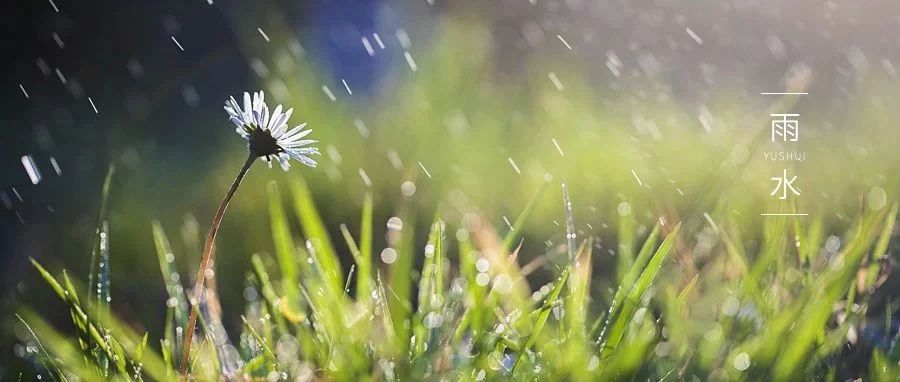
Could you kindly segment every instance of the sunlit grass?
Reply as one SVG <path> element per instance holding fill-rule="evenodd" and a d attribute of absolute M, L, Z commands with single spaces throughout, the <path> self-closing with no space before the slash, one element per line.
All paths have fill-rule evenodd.
<path fill-rule="evenodd" d="M 671 259 L 703 255 L 698 247 L 675 249 L 687 242 L 680 224 L 661 218 L 624 274 L 611 299 L 590 293 L 591 238 L 575 250 L 564 243 L 550 249 L 570 253 L 548 260 L 557 278 L 543 287 L 531 288 L 520 266 L 518 249 L 507 251 L 495 229 L 471 214 L 464 220 L 435 217 L 424 247 L 402 237 L 413 234 L 409 227 L 391 228 L 389 244 L 407 264 L 392 259 L 375 267 L 377 272 L 362 270 L 345 283 L 336 259 L 341 257 L 327 235 L 304 183 L 297 181 L 290 188 L 294 203 L 285 208 L 275 185 L 269 188 L 274 237 L 280 249 L 276 256 L 254 255 L 245 283 L 246 302 L 240 335 L 228 339 L 214 289 L 203 297 L 202 338 L 192 350 L 191 373 L 204 380 L 241 377 L 321 377 L 340 380 L 448 377 L 457 379 L 534 378 L 684 378 L 690 375 L 788 380 L 803 376 L 827 376 L 832 366 L 825 359 L 845 344 L 848 329 L 859 324 L 873 279 L 856 288 L 858 274 L 887 250 L 898 206 L 878 213 L 863 213 L 843 237 L 840 251 L 826 247 L 826 257 L 807 262 L 791 251 L 795 238 L 814 226 L 796 222 L 796 218 L 775 218 L 767 223 L 758 256 L 734 248 L 735 254 L 710 259 L 686 285 L 681 282 Z M 84 301 L 68 274 L 55 276 L 35 262 L 35 266 L 71 313 L 77 335 L 67 339 L 27 309 L 22 320 L 35 332 L 35 356 L 50 375 L 162 380 L 176 378 L 178 348 L 186 320 L 185 288 L 171 265 L 173 256 L 161 226 L 153 225 L 164 283 L 170 294 L 165 332 L 149 342 L 150 334 L 138 334 L 104 312 L 106 301 Z M 358 264 L 363 258 L 359 249 L 373 244 L 346 230 L 344 247 Z M 297 211 L 305 245 L 296 245 L 285 214 L 290 210 Z M 839 300 L 855 307 L 837 324 L 829 323 Z M 714 232 L 703 228 L 704 235 L 738 235 L 739 228 L 722 222 Z M 881 375 L 888 365 L 877 355 L 872 373 Z M 371 226 L 371 214 L 363 213 L 363 226 Z M 413 259 L 421 259 L 422 265 L 411 272 Z M 418 296 L 414 298 L 409 283 L 415 283 Z M 108 287 L 100 287 L 99 295 L 109 294 Z M 352 291 L 351 284 L 370 285 Z M 574 237 L 574 224 L 566 229 Z"/>
<path fill-rule="evenodd" d="M 897 90 L 874 81 L 856 104 L 843 121 L 826 121 L 804 112 L 804 163 L 765 162 L 769 113 L 805 107 L 797 97 L 753 101 L 725 94 L 700 110 L 659 96 L 631 96 L 648 90 L 639 84 L 620 92 L 593 88 L 579 77 L 577 65 L 551 69 L 565 86 L 561 91 L 547 79 L 548 63 L 534 59 L 525 83 L 507 84 L 493 78 L 490 40 L 482 24 L 451 16 L 442 27 L 432 48 L 415 51 L 419 69 L 413 74 L 398 69 L 393 90 L 362 112 L 321 95 L 321 81 L 307 62 L 251 44 L 247 54 L 293 62 L 264 80 L 276 100 L 298 106 L 295 115 L 309 122 L 324 146 L 320 172 L 249 176 L 217 243 L 216 283 L 204 297 L 198 340 L 191 349 L 190 373 L 200 380 L 257 379 L 412 380 L 443 377 L 449 380 L 549 379 L 648 380 L 818 380 L 834 378 L 849 364 L 841 349 L 863 345 L 857 333 L 867 320 L 867 305 L 879 282 L 897 216 L 898 130 L 894 128 Z M 61 300 L 40 305 L 41 310 L 69 310 L 73 326 L 54 327 L 25 305 L 15 325 L 28 326 L 29 354 L 43 374 L 59 379 L 175 380 L 189 307 L 185 288 L 196 269 L 183 267 L 199 254 L 197 229 L 122 218 L 122 243 L 152 236 L 167 302 L 141 301 L 167 311 L 162 325 L 151 316 L 123 323 L 103 296 L 115 295 L 117 285 L 93 281 L 110 279 L 92 262 L 87 288 L 60 269 L 36 268 Z M 897 378 L 899 354 L 875 347 L 868 365 L 848 365 L 875 381 Z M 799 173 L 804 194 L 791 203 L 772 202 L 770 178 L 787 166 Z M 232 175 L 237 144 L 201 187 L 217 191 Z M 111 208 L 123 214 L 150 208 L 135 196 Z M 243 311 L 221 309 L 218 294 L 242 297 Z M 151 256 L 121 248 L 100 258 Z M 760 217 L 765 212 L 809 212 L 808 217 Z M 98 232 L 116 234 L 116 224 L 104 230 L 102 211 Z M 365 123 L 367 135 L 359 134 L 356 119 Z M 277 27 L 266 27 L 268 35 L 278 37 Z M 124 193 L 142 195 L 126 183 Z M 183 240 L 169 240 L 180 227 Z M 162 328 L 144 334 L 135 327 Z"/>

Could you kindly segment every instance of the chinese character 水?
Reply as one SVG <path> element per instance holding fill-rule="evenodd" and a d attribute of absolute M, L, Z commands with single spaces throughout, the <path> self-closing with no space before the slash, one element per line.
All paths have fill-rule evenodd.
<path fill-rule="evenodd" d="M 775 189 L 769 194 L 773 196 L 780 191 L 781 191 L 780 199 L 787 199 L 787 194 L 789 189 L 795 196 L 800 196 L 800 191 L 793 186 L 793 182 L 797 179 L 796 175 L 789 179 L 788 180 L 787 171 L 785 168 L 781 177 L 773 177 L 770 179 L 777 182 Z"/>

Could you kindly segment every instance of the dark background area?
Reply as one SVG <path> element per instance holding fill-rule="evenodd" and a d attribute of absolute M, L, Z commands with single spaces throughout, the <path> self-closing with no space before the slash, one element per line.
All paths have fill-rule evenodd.
<path fill-rule="evenodd" d="M 213 1 L 54 1 L 59 13 L 49 0 L 11 0 L 0 5 L 4 81 L 0 91 L 0 310 L 6 316 L 23 303 L 57 313 L 56 299 L 40 282 L 28 261 L 32 256 L 54 270 L 65 268 L 85 282 L 104 173 L 112 162 L 118 166 L 111 198 L 113 230 L 144 233 L 139 241 L 112 233 L 114 254 L 138 259 L 113 265 L 114 309 L 127 320 L 162 321 L 165 290 L 127 281 L 136 274 L 153 274 L 143 279 L 155 280 L 158 269 L 150 235 L 150 219 L 161 219 L 173 238 L 189 212 L 197 218 L 202 235 L 217 203 L 208 196 L 221 194 L 233 174 L 219 174 L 222 147 L 240 147 L 221 111 L 224 98 L 260 87 L 252 55 L 240 41 L 248 38 L 259 8 L 276 9 L 294 33 L 311 64 L 334 84 L 345 78 L 354 88 L 353 102 L 363 110 L 373 104 L 388 83 L 391 66 L 406 65 L 401 54 L 368 56 L 361 46 L 359 36 L 404 26 L 421 46 L 428 46 L 432 26 L 450 6 L 445 3 L 364 1 Z M 900 41 L 900 4 L 887 0 L 866 3 L 802 1 L 660 1 L 638 5 L 628 1 L 539 1 L 535 7 L 526 0 L 507 0 L 490 3 L 464 1 L 490 25 L 498 77 L 514 83 L 524 75 L 523 58 L 529 51 L 556 58 L 568 53 L 556 36 L 566 35 L 594 88 L 610 99 L 634 97 L 620 88 L 625 81 L 607 68 L 611 51 L 631 68 L 622 77 L 649 81 L 662 93 L 696 109 L 723 88 L 752 95 L 780 86 L 793 67 L 812 66 L 817 71 L 811 97 L 798 107 L 818 104 L 817 116 L 825 121 L 842 114 L 864 71 L 895 77 Z M 338 195 L 317 195 L 334 224 L 359 218 Z M 43 177 L 37 185 L 31 183 L 20 159 L 31 155 Z M 12 330 L 1 330 L 0 360 L 5 360 L 13 345 Z M 688 25 L 704 39 L 702 51 L 684 32 Z M 226 310 L 239 311 L 241 305 L 226 297 Z M 387 205 L 376 212 L 381 222 L 391 215 Z M 237 268 L 224 280 L 241 280 L 242 268 Z M 68 317 L 58 312 L 50 321 L 64 324 Z M 249 251 L 267 238 L 241 244 Z M 264 214 L 250 223 L 268 224 Z M 60 165 L 60 174 L 54 172 L 51 157 Z M 185 261 L 182 272 L 195 267 Z M 181 51 L 172 36 L 185 48 Z"/>
<path fill-rule="evenodd" d="M 150 219 L 177 216 L 199 205 L 196 214 L 211 214 L 214 202 L 204 202 L 207 192 L 198 177 L 220 167 L 215 160 L 222 139 L 239 146 L 230 134 L 220 132 L 229 123 L 221 118 L 221 101 L 258 85 L 249 61 L 235 37 L 235 20 L 250 12 L 251 2 L 98 1 L 78 2 L 55 0 L 59 13 L 49 1 L 9 1 L 0 6 L 4 36 L 2 40 L 4 82 L 0 96 L 0 286 L 0 310 L 8 319 L 21 303 L 55 312 L 53 295 L 46 293 L 28 260 L 32 257 L 57 269 L 67 267 L 78 281 L 86 282 L 94 228 L 100 203 L 100 189 L 109 164 L 118 165 L 111 198 L 111 221 L 124 212 L 116 206 L 142 204 L 139 230 L 146 233 L 134 247 L 113 239 L 112 250 L 123 256 L 145 254 L 142 260 L 115 261 L 114 281 L 123 318 L 164 315 L 164 291 L 147 291 L 141 283 L 128 283 L 130 277 L 157 273 L 149 227 Z M 374 30 L 380 2 L 315 1 L 271 3 L 299 33 L 302 46 L 316 48 L 323 71 L 351 81 L 361 100 L 384 72 L 385 58 L 361 60 L 368 57 L 359 44 L 358 35 Z M 4 318 L 0 360 L 12 360 L 12 321 Z M 31 182 L 20 159 L 27 154 L 33 158 L 42 176 L 38 185 Z M 50 314 L 51 323 L 65 322 L 65 314 Z M 189 185 L 180 189 L 165 186 L 161 180 Z M 121 184 L 144 189 L 129 195 Z M 181 51 L 171 38 L 173 35 L 185 49 Z M 58 162 L 59 174 L 54 170 L 51 160 Z M 16 371 L 23 366 L 5 365 Z"/>

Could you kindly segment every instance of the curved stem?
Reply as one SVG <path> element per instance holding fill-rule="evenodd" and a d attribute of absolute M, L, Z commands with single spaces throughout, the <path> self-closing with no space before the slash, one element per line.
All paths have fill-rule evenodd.
<path fill-rule="evenodd" d="M 200 265 L 194 288 L 194 298 L 190 301 L 191 309 L 183 345 L 183 350 L 182 359 L 179 371 L 181 375 L 185 375 L 190 358 L 190 352 L 193 335 L 195 330 L 198 312 L 198 306 L 202 295 L 206 272 L 208 268 L 216 236 L 221 222 L 228 206 L 236 190 L 253 163 L 257 158 L 251 153 L 233 182 L 225 197 L 218 208 L 214 217 L 205 243 Z"/>

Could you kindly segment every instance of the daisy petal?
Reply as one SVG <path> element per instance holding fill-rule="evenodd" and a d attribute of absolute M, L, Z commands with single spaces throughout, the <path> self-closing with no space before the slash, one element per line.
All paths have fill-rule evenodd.
<path fill-rule="evenodd" d="M 286 149 L 286 152 L 292 152 L 301 155 L 320 155 L 320 154 L 317 148 L 311 147 L 307 147 L 303 148 L 294 148 Z"/>
<path fill-rule="evenodd" d="M 277 137 L 281 134 L 278 132 L 278 128 L 277 124 L 281 117 L 282 113 L 282 106 L 278 105 L 273 112 L 271 118 L 267 121 L 266 127 L 271 133 L 273 137 L 277 139 Z"/>
<path fill-rule="evenodd" d="M 292 158 L 310 167 L 316 167 L 317 163 L 313 160 L 310 158 L 300 154 L 292 152 L 287 152 Z"/>
<path fill-rule="evenodd" d="M 289 163 L 290 156 L 285 153 L 280 153 L 278 156 L 278 160 L 281 166 L 284 171 L 288 171 L 290 167 L 290 161 Z"/>
<path fill-rule="evenodd" d="M 255 110 L 253 110 L 252 113 L 252 122 L 257 125 L 258 128 L 260 126 L 259 122 L 260 118 L 261 117 L 259 112 Z"/>
<path fill-rule="evenodd" d="M 285 148 L 298 148 L 300 147 L 309 145 L 318 142 L 315 140 L 299 140 L 301 141 L 297 141 L 282 143 L 279 140 L 279 145 Z"/>
<path fill-rule="evenodd" d="M 307 135 L 312 132 L 312 129 L 307 130 L 303 130 L 307 124 L 304 123 L 295 127 L 290 131 L 282 136 L 280 140 L 288 141 L 298 139 L 303 137 Z"/>

